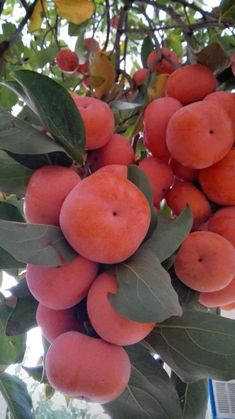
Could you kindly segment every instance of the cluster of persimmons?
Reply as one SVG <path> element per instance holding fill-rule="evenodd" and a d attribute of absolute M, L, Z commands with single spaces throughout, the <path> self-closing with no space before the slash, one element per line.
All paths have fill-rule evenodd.
<path fill-rule="evenodd" d="M 150 206 L 144 194 L 127 178 L 127 164 L 137 164 L 146 174 L 153 189 L 153 204 L 158 212 L 164 199 L 176 218 L 188 204 L 193 214 L 193 228 L 176 255 L 174 265 L 177 276 L 184 284 L 200 293 L 199 302 L 209 307 L 226 306 L 235 302 L 235 176 L 235 97 L 229 92 L 216 91 L 218 81 L 210 69 L 200 64 L 179 65 L 178 58 L 165 50 L 162 54 L 170 59 L 156 60 L 156 51 L 148 58 L 149 70 L 169 74 L 165 88 L 165 96 L 154 100 L 146 106 L 143 118 L 143 139 L 147 156 L 138 162 L 130 144 L 125 137 L 114 132 L 114 118 L 110 107 L 103 101 L 90 97 L 72 96 L 84 122 L 86 137 L 86 164 L 89 168 L 89 176 L 73 167 L 45 166 L 35 171 L 30 179 L 25 196 L 25 216 L 28 222 L 55 225 L 59 225 L 66 239 L 77 254 L 73 260 L 56 268 L 27 264 L 26 277 L 29 289 L 39 303 L 36 316 L 44 336 L 51 344 L 46 356 L 46 373 L 51 386 L 71 397 L 84 398 L 89 401 L 104 403 L 114 400 L 123 392 L 128 384 L 131 370 L 130 360 L 123 346 L 134 344 L 145 338 L 156 325 L 152 323 L 141 323 L 130 320 L 118 314 L 111 305 L 109 295 L 117 292 L 118 286 L 114 265 L 125 261 L 135 253 L 145 238 L 149 228 L 151 216 Z M 78 316 L 77 305 L 86 300 L 87 315 L 93 332 L 92 336 L 86 333 L 82 319 Z"/>

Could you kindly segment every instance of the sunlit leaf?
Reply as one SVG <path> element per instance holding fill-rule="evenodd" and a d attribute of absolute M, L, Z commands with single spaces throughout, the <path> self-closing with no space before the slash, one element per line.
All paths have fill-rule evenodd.
<path fill-rule="evenodd" d="M 115 84 L 116 72 L 113 64 L 107 55 L 101 51 L 90 54 L 89 65 L 89 72 L 90 78 L 89 78 L 91 85 L 94 89 L 95 95 L 98 98 L 100 98 L 110 90 Z"/>
<path fill-rule="evenodd" d="M 29 30 L 30 32 L 34 32 L 40 29 L 41 27 L 43 16 L 44 11 L 48 10 L 47 9 L 47 5 L 46 0 L 38 0 L 35 6 L 29 22 Z"/>
<path fill-rule="evenodd" d="M 91 18 L 92 14 L 94 13 L 95 7 L 94 2 L 91 0 L 55 0 L 56 8 L 58 15 L 63 18 L 78 25 Z"/>

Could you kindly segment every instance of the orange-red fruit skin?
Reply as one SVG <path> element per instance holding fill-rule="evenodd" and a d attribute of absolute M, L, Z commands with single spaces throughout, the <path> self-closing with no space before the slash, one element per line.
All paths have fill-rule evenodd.
<path fill-rule="evenodd" d="M 55 60 L 57 65 L 62 71 L 67 72 L 75 72 L 77 69 L 79 64 L 79 60 L 77 54 L 74 52 L 68 49 L 61 49 L 61 50 L 57 52 Z"/>
<path fill-rule="evenodd" d="M 179 110 L 182 106 L 180 102 L 177 99 L 166 97 L 156 99 L 149 103 L 144 112 L 144 143 L 146 148 L 151 152 L 154 157 L 165 158 L 169 158 L 170 154 L 166 144 L 166 137 L 167 127 L 170 119 L 175 112 Z"/>
<path fill-rule="evenodd" d="M 173 171 L 170 166 L 158 158 L 154 157 L 147 157 L 142 160 L 139 165 L 139 168 L 144 171 L 148 178 L 153 190 L 153 198 L 154 204 L 158 209 L 161 199 L 163 199 L 173 183 L 174 179 Z"/>
<path fill-rule="evenodd" d="M 80 178 L 73 168 L 69 168 L 60 166 L 43 166 L 35 171 L 31 177 L 27 186 L 24 201 L 24 211 L 26 220 L 31 223 L 46 224 L 59 225 L 59 215 L 62 204 L 67 195 L 80 180 Z"/>
<path fill-rule="evenodd" d="M 235 148 L 233 147 L 222 160 L 208 168 L 199 171 L 199 181 L 202 188 L 207 197 L 214 202 L 220 205 L 235 205 Z"/>
<path fill-rule="evenodd" d="M 77 332 L 68 332 L 61 335 L 54 340 L 49 349 L 46 356 L 45 367 L 47 378 L 52 387 L 61 392 L 71 397 L 84 399 L 89 402 L 106 403 L 118 398 L 126 388 L 130 377 L 131 367 L 129 357 L 123 348 L 119 346 L 110 344 L 102 340 L 87 336 Z"/>
<path fill-rule="evenodd" d="M 114 130 L 114 117 L 112 112 L 108 104 L 98 99 L 91 97 L 84 97 L 73 94 L 72 97 L 80 113 L 85 127 L 86 141 L 86 149 L 89 150 L 97 149 L 104 146 L 111 138 Z"/>
<path fill-rule="evenodd" d="M 89 165 L 92 171 L 95 171 L 101 167 L 108 165 L 119 164 L 123 165 L 127 165 L 133 163 L 135 158 L 134 150 L 131 146 L 130 142 L 123 136 L 119 134 L 113 134 L 109 141 L 103 147 L 96 150 L 90 152 L 88 159 Z"/>
<path fill-rule="evenodd" d="M 174 98 L 178 100 L 184 105 L 185 105 L 201 100 L 206 96 L 216 90 L 217 84 L 216 78 L 210 69 L 200 64 L 189 64 L 175 70 L 169 77 L 166 84 L 166 95 Z"/>
<path fill-rule="evenodd" d="M 228 115 L 232 122 L 234 137 L 234 141 L 235 139 L 235 95 L 230 92 L 224 91 L 217 91 L 208 95 L 203 99 L 205 100 L 212 101 L 215 103 L 219 104 L 225 111 Z"/>
<path fill-rule="evenodd" d="M 176 178 L 186 181 L 192 182 L 198 179 L 198 170 L 196 169 L 192 169 L 184 166 L 180 163 L 174 159 L 172 158 L 169 163 L 173 171 Z"/>
<path fill-rule="evenodd" d="M 199 299 L 200 304 L 202 304 L 208 307 L 216 307 L 225 305 L 230 304 L 235 302 L 235 276 L 230 283 L 224 288 L 218 291 L 212 292 L 205 292 L 200 294 Z"/>
<path fill-rule="evenodd" d="M 189 234 L 185 241 L 183 242 L 179 251 L 176 256 L 174 265 L 177 276 L 187 286 L 197 291 L 204 292 L 212 292 L 220 290 L 229 284 L 232 280 L 235 270 L 235 251 L 230 242 L 218 234 L 206 231 L 198 231 Z"/>
<path fill-rule="evenodd" d="M 102 263 L 118 263 L 130 257 L 137 249 L 143 240 L 148 230 L 150 222 L 150 207 L 148 202 L 143 193 L 133 184 L 128 180 L 110 173 L 98 171 L 80 182 L 81 186 L 73 189 L 72 193 L 68 195 L 62 207 L 60 215 L 60 226 L 66 238 L 72 247 L 80 254 L 94 261 Z"/>
<path fill-rule="evenodd" d="M 231 243 L 235 248 L 235 206 L 230 206 L 232 207 L 227 207 L 220 209 L 213 214 L 208 221 L 208 230 L 216 233 L 221 235 L 231 242 Z"/>
<path fill-rule="evenodd" d="M 36 321 L 38 325 L 41 329 L 42 335 L 46 338 L 48 342 L 52 342 L 55 338 L 64 333 L 68 331 L 76 331 L 83 332 L 83 325 L 76 315 L 76 307 L 72 307 L 64 310 L 54 310 L 47 307 L 41 304 L 39 304 L 37 308 L 36 315 Z"/>
<path fill-rule="evenodd" d="M 141 323 L 130 320 L 117 313 L 112 306 L 109 298 L 109 294 L 115 294 L 117 291 L 117 281 L 114 275 L 107 273 L 102 273 L 96 278 L 89 291 L 87 299 L 87 309 L 89 318 L 93 327 L 99 336 L 106 341 L 118 345 L 129 345 L 134 344 L 145 338 L 152 330 L 156 324 L 152 323 Z"/>
<path fill-rule="evenodd" d="M 233 129 L 230 119 L 221 106 L 209 101 L 200 101 L 179 109 L 170 119 L 167 129 L 166 143 L 172 157 L 184 166 L 194 169 L 201 169 L 209 167 L 225 157 L 230 150 L 233 144 Z"/>
<path fill-rule="evenodd" d="M 165 73 L 169 74 L 175 71 L 176 66 L 179 65 L 180 61 L 177 55 L 172 51 L 167 48 L 164 48 L 164 47 L 159 50 L 153 50 L 149 55 L 147 59 L 147 67 L 152 71 L 154 71 L 160 74 L 164 74 Z M 169 58 L 169 62 L 165 57 L 164 59 L 164 55 Z M 163 54 L 161 58 L 161 53 Z"/>
<path fill-rule="evenodd" d="M 40 303 L 52 309 L 61 310 L 71 307 L 80 302 L 87 294 L 89 288 L 96 276 L 98 269 L 98 265 L 90 260 L 86 259 L 81 256 L 77 256 L 73 261 L 65 264 L 57 268 L 47 267 L 36 265 L 28 264 L 26 270 L 26 280 L 31 293 Z"/>
<path fill-rule="evenodd" d="M 136 86 L 139 86 L 144 83 L 149 72 L 149 69 L 145 68 L 141 68 L 143 69 L 139 69 L 133 74 L 132 78 Z"/>
<path fill-rule="evenodd" d="M 191 183 L 189 182 L 175 181 L 174 185 L 166 195 L 166 201 L 168 205 L 173 211 L 175 215 L 179 215 L 184 209 L 188 205 L 192 212 L 193 217 L 194 227 L 203 223 L 210 217 L 211 211 L 210 205 L 207 199 L 204 194 Z"/>

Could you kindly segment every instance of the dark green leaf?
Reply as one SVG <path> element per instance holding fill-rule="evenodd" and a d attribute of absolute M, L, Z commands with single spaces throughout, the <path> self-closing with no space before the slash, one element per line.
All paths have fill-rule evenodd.
<path fill-rule="evenodd" d="M 25 383 L 17 377 L 3 372 L 0 376 L 0 390 L 3 396 L 7 403 L 12 419 L 33 419 L 34 417 L 32 410 L 32 401 L 27 390 L 27 387 Z"/>
<path fill-rule="evenodd" d="M 31 295 L 31 294 L 28 287 L 27 282 L 25 279 L 23 279 L 14 286 L 9 289 L 9 290 L 13 296 L 18 297 L 16 298 L 21 298 L 26 297 Z"/>
<path fill-rule="evenodd" d="M 15 117 L 6 111 L 0 110 L 0 148 L 3 150 L 12 152 L 18 154 L 30 155 L 37 154 L 45 154 L 55 152 L 64 152 L 64 149 L 43 133 L 26 122 L 20 119 Z"/>
<path fill-rule="evenodd" d="M 79 112 L 72 98 L 65 88 L 60 85 L 50 78 L 38 73 L 25 70 L 20 70 L 15 73 L 15 78 L 23 88 L 33 105 L 42 120 L 43 124 L 55 138 L 58 143 L 63 146 L 68 153 L 76 160 L 81 162 L 85 143 L 85 131 L 83 122 Z"/>
<path fill-rule="evenodd" d="M 116 400 L 103 406 L 105 410 L 111 415 L 112 419 L 128 419 L 132 418 L 145 419 L 149 418 L 156 419 L 182 419 L 182 415 L 178 396 L 167 374 L 160 364 L 140 345 L 136 345 L 127 349 L 132 365 L 132 371 L 128 386 L 124 393 Z"/>
<path fill-rule="evenodd" d="M 221 0 L 220 7 L 220 17 L 222 21 L 227 21 L 225 20 L 231 19 L 234 23 L 235 21 L 235 7 L 234 0 Z"/>
<path fill-rule="evenodd" d="M 143 193 L 147 199 L 149 203 L 151 211 L 151 219 L 149 229 L 147 233 L 146 238 L 150 237 L 155 228 L 157 224 L 157 213 L 155 208 L 153 204 L 153 191 L 148 179 L 147 175 L 135 165 L 129 165 L 128 168 L 128 179 L 140 189 Z"/>
<path fill-rule="evenodd" d="M 14 309 L 11 313 L 8 319 L 6 327 L 6 336 L 13 336 L 25 333 L 32 328 L 37 326 L 36 319 L 36 310 L 39 303 L 30 295 L 23 297 L 17 299 L 16 307 Z"/>
<path fill-rule="evenodd" d="M 182 311 L 178 301 L 178 297 L 172 286 L 170 277 L 166 270 L 162 267 L 158 259 L 150 249 L 140 249 L 128 260 L 117 265 L 116 270 L 119 286 L 116 295 L 110 295 L 110 299 L 114 308 L 122 315 L 132 320 L 142 322 L 160 322 L 174 315 L 181 315 Z"/>
<path fill-rule="evenodd" d="M 154 49 L 154 45 L 151 37 L 149 36 L 148 36 L 144 38 L 141 48 L 141 59 L 143 67 L 146 68 L 147 66 L 147 59 L 149 55 L 153 50 Z"/>
<path fill-rule="evenodd" d="M 44 369 L 43 365 L 37 365 L 39 366 L 32 367 L 28 367 L 22 366 L 22 367 L 28 374 L 31 377 L 35 380 L 41 383 L 42 381 L 43 373 Z"/>
<path fill-rule="evenodd" d="M 17 260 L 9 253 L 2 248 L 0 246 L 0 269 L 4 269 L 4 270 L 12 268 L 17 268 L 24 267 L 25 265 L 25 264 Z"/>
<path fill-rule="evenodd" d="M 9 201 L 0 201 L 0 219 L 4 220 L 15 221 L 23 222 L 25 221 L 21 213 L 17 207 Z"/>
<path fill-rule="evenodd" d="M 36 110 L 32 103 L 30 99 L 26 94 L 24 90 L 21 85 L 17 82 L 12 80 L 6 81 L 2 81 L 1 84 L 9 89 L 13 92 L 21 99 L 36 113 Z"/>
<path fill-rule="evenodd" d="M 210 377 L 216 380 L 230 380 L 235 378 L 235 321 L 227 318 L 220 317 L 214 314 L 204 312 L 185 310 L 182 317 L 172 317 L 154 329 L 154 330 L 146 339 L 162 358 L 183 381 L 190 382 Z"/>
<path fill-rule="evenodd" d="M 0 150 L 0 191 L 10 194 L 16 194 L 20 196 L 24 194 L 28 181 L 32 174 L 32 170 L 28 168 L 23 166 L 17 162 L 12 158 L 4 151 Z"/>
<path fill-rule="evenodd" d="M 183 419 L 205 419 L 208 405 L 208 380 L 207 379 L 196 381 L 192 383 L 185 383 L 180 380 L 174 373 L 172 378 L 178 394 L 179 396 L 182 409 L 183 413 Z"/>
<path fill-rule="evenodd" d="M 149 240 L 145 242 L 143 246 L 151 249 L 157 256 L 161 262 L 168 258 L 178 249 L 180 245 L 186 238 L 190 232 L 192 227 L 193 222 L 192 213 L 188 206 L 186 207 L 180 215 L 174 220 L 171 219 L 164 216 L 160 213 L 157 214 L 157 227 Z"/>
<path fill-rule="evenodd" d="M 29 263 L 56 267 L 61 265 L 62 261 L 67 262 L 71 261 L 76 255 L 75 251 L 71 248 L 65 239 L 59 227 L 48 225 L 30 224 L 13 222 L 0 220 L 0 246 L 10 253 L 14 258 L 24 263 Z"/>

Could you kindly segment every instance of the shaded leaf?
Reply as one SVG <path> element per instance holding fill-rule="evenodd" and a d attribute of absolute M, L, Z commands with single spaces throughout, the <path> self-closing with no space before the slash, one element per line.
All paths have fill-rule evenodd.
<path fill-rule="evenodd" d="M 192 227 L 193 221 L 192 213 L 188 206 L 182 212 L 177 218 L 173 220 L 164 216 L 160 213 L 157 214 L 157 227 L 149 240 L 145 242 L 144 246 L 151 249 L 157 256 L 161 262 L 165 260 L 169 257 L 178 249 L 181 244 L 186 238 L 190 232 Z"/>
<path fill-rule="evenodd" d="M 182 419 L 180 404 L 177 394 L 167 374 L 160 364 L 140 345 L 133 345 L 135 346 L 126 348 L 131 361 L 132 367 L 131 376 L 126 390 L 118 399 L 108 404 L 104 405 L 104 409 L 111 415 L 112 419 L 128 419 L 133 418 L 144 419 L 148 418 L 157 419 L 167 419 L 171 418 L 178 419 Z"/>
<path fill-rule="evenodd" d="M 196 58 L 196 62 L 204 65 L 208 67 L 213 71 L 222 71 L 228 67 L 230 66 L 230 58 L 225 51 L 219 42 L 212 42 L 198 53 L 195 54 Z"/>
<path fill-rule="evenodd" d="M 151 211 L 151 219 L 149 229 L 147 233 L 146 238 L 148 238 L 152 233 L 156 227 L 157 223 L 157 213 L 155 208 L 153 204 L 153 192 L 152 187 L 149 182 L 147 175 L 140 169 L 135 165 L 128 165 L 128 179 L 140 189 L 143 193 L 147 199 L 149 203 Z"/>
<path fill-rule="evenodd" d="M 34 367 L 30 367 L 22 366 L 22 367 L 27 373 L 27 374 L 35 380 L 41 383 L 42 381 L 43 373 L 44 369 L 43 365 L 39 365 Z"/>
<path fill-rule="evenodd" d="M 6 336 L 13 336 L 25 333 L 32 328 L 37 326 L 36 319 L 36 310 L 39 303 L 30 295 L 28 296 L 17 298 L 17 302 L 15 307 L 11 313 L 8 319 L 6 327 Z"/>
<path fill-rule="evenodd" d="M 0 219 L 6 220 L 10 220 L 15 221 L 24 222 L 25 220 L 18 208 L 13 204 L 9 201 L 0 201 Z"/>
<path fill-rule="evenodd" d="M 35 114 L 36 112 L 36 110 L 33 105 L 30 99 L 25 92 L 23 88 L 17 81 L 13 80 L 6 80 L 1 82 L 2 85 L 5 86 L 13 92 L 28 105 L 30 109 L 32 109 Z"/>
<path fill-rule="evenodd" d="M 147 66 L 147 59 L 149 55 L 153 50 L 154 49 L 154 45 L 151 37 L 150 36 L 146 36 L 143 41 L 141 48 L 141 59 L 143 67 L 146 68 Z"/>
<path fill-rule="evenodd" d="M 26 155 L 41 154 L 56 152 L 66 152 L 62 147 L 55 143 L 55 141 L 37 129 L 33 127 L 28 123 L 20 119 L 15 117 L 6 111 L 0 110 L 0 148 L 3 150 Z"/>
<path fill-rule="evenodd" d="M 35 6 L 29 22 L 29 31 L 32 32 L 39 30 L 41 28 L 43 13 L 46 9 L 47 11 L 47 5 L 45 0 L 38 0 Z"/>
<path fill-rule="evenodd" d="M 192 383 L 185 383 L 180 380 L 174 373 L 172 378 L 178 394 L 179 396 L 183 414 L 183 419 L 205 419 L 208 405 L 208 380 L 207 379 L 196 381 Z"/>
<path fill-rule="evenodd" d="M 27 389 L 27 387 L 25 383 L 17 377 L 6 373 L 0 373 L 0 390 L 8 406 L 12 419 L 33 419 L 34 417 L 32 410 L 32 401 Z"/>
<path fill-rule="evenodd" d="M 116 73 L 115 69 L 113 64 L 107 55 L 101 51 L 90 54 L 89 61 L 89 73 L 90 77 L 89 78 L 91 86 L 94 90 L 96 98 L 100 98 L 110 90 L 111 90 L 115 83 Z"/>
<path fill-rule="evenodd" d="M 71 22 L 76 24 L 80 24 L 89 19 L 90 19 L 95 9 L 95 5 L 93 1 L 91 0 L 55 0 L 56 8 L 58 15 L 65 19 L 66 19 Z"/>
<path fill-rule="evenodd" d="M 214 314 L 199 311 L 185 310 L 182 317 L 173 317 L 167 320 L 156 328 L 146 339 L 161 357 L 180 378 L 186 382 L 191 382 L 210 377 L 216 380 L 230 380 L 235 378 L 235 321 L 227 318 L 220 317 Z"/>
<path fill-rule="evenodd" d="M 160 322 L 168 318 L 173 315 L 181 315 L 181 308 L 178 301 L 178 297 L 171 284 L 171 280 L 169 275 L 161 265 L 158 259 L 150 249 L 140 249 L 128 260 L 116 266 L 116 271 L 118 282 L 118 292 L 114 295 L 110 294 L 110 299 L 113 306 L 120 314 L 132 320 L 142 322 Z"/>
<path fill-rule="evenodd" d="M 231 18 L 232 22 L 235 22 L 235 7 L 234 0 L 221 0 L 220 5 L 220 17 L 222 21 L 225 21 Z"/>
<path fill-rule="evenodd" d="M 65 239 L 59 227 L 48 225 L 30 224 L 6 221 L 0 220 L 0 245 L 14 257 L 21 262 L 54 267 L 60 266 L 64 262 L 70 262 L 76 255 L 75 251 L 71 248 Z"/>
<path fill-rule="evenodd" d="M 2 248 L 0 246 L 0 269 L 4 269 L 4 270 L 12 268 L 17 268 L 24 267 L 25 265 L 24 263 L 17 260 L 9 253 Z"/>
<path fill-rule="evenodd" d="M 32 170 L 28 168 L 23 166 L 17 162 L 12 158 L 4 151 L 0 150 L 0 191 L 10 194 L 15 194 L 20 196 L 24 195 L 25 190 L 29 180 L 32 174 Z"/>
<path fill-rule="evenodd" d="M 31 294 L 28 287 L 27 282 L 25 279 L 23 279 L 14 286 L 9 289 L 9 290 L 13 296 L 18 297 L 16 298 L 21 298 L 26 297 L 31 295 Z"/>
<path fill-rule="evenodd" d="M 64 87 L 63 87 L 50 78 L 32 71 L 20 70 L 15 73 L 15 79 L 20 83 L 33 105 L 39 115 L 44 127 L 48 129 L 55 139 L 69 154 L 73 159 L 81 162 L 85 143 L 85 131 L 83 122 L 79 112 L 71 96 Z"/>

